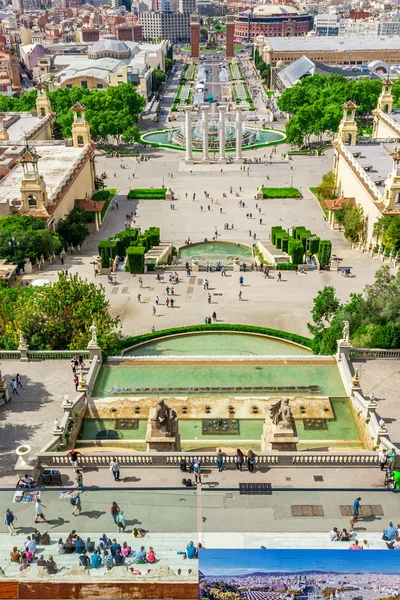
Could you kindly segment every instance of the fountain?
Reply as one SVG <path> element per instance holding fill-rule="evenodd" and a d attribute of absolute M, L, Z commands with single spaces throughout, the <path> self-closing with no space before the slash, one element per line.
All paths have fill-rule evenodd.
<path fill-rule="evenodd" d="M 141 141 L 158 147 L 164 147 L 177 150 L 186 149 L 186 164 L 193 164 L 193 157 L 192 152 L 203 152 L 202 163 L 209 162 L 208 150 L 214 152 L 219 151 L 219 162 L 226 162 L 225 152 L 233 152 L 236 148 L 236 155 L 235 162 L 242 162 L 242 150 L 282 143 L 286 137 L 285 132 L 247 125 L 243 121 L 242 106 L 235 106 L 236 112 L 235 120 L 230 122 L 228 116 L 229 104 L 210 104 L 206 103 L 199 106 L 201 114 L 201 118 L 192 124 L 192 119 L 194 107 L 189 105 L 185 106 L 185 122 L 174 128 L 146 132 L 141 135 Z M 203 147 L 203 140 L 208 140 L 206 151 Z"/>
<path fill-rule="evenodd" d="M 220 126 L 219 117 L 216 109 L 217 107 L 216 103 L 212 103 L 208 121 L 208 149 L 214 151 L 219 149 L 219 138 Z M 168 137 L 169 142 L 177 146 L 182 147 L 186 147 L 186 123 L 182 123 L 180 127 L 169 132 Z M 203 146 L 203 120 L 199 119 L 192 127 L 192 148 L 200 150 Z M 235 124 L 231 123 L 226 119 L 225 122 L 225 149 L 236 148 L 236 129 Z M 260 132 L 255 129 L 251 129 L 242 124 L 242 143 L 246 146 L 260 142 Z"/>

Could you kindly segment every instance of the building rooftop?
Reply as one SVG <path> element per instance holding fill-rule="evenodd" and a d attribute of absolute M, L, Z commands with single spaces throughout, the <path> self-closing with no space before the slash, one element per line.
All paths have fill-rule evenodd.
<path fill-rule="evenodd" d="M 270 16 L 274 15 L 297 14 L 301 12 L 294 6 L 289 5 L 269 4 L 262 4 L 255 7 L 253 13 L 256 16 L 268 15 Z"/>
<path fill-rule="evenodd" d="M 66 182 L 70 174 L 84 156 L 87 150 L 87 146 L 80 148 L 53 145 L 43 146 L 38 147 L 38 153 L 40 157 L 38 163 L 39 174 L 42 175 L 46 183 L 49 200 L 54 199 L 59 191 L 61 186 Z M 18 164 L 4 179 L 0 181 L 0 204 L 8 203 L 13 200 L 20 200 L 20 189 L 23 178 L 23 169 L 21 164 Z M 3 156 L 7 159 L 7 150 Z"/>
<path fill-rule="evenodd" d="M 388 176 L 392 172 L 393 166 L 393 159 L 385 149 L 383 143 L 379 144 L 359 144 L 352 146 L 345 146 L 354 156 L 355 153 L 357 162 L 366 170 L 368 175 L 382 193 L 384 188 L 384 183 Z M 361 156 L 357 156 L 358 152 Z M 379 185 L 380 180 L 382 183 Z"/>
<path fill-rule="evenodd" d="M 7 129 L 9 137 L 10 142 L 14 142 L 22 140 L 25 136 L 29 136 L 29 133 L 41 123 L 42 119 L 29 113 L 20 113 L 18 120 L 10 125 Z M 17 113 L 5 113 L 5 124 L 7 127 L 7 118 L 15 117 Z"/>
<path fill-rule="evenodd" d="M 396 51 L 400 50 L 400 36 L 382 36 L 378 37 L 370 36 L 361 37 L 353 36 L 333 36 L 329 37 L 323 36 L 305 36 L 303 37 L 265 37 L 265 43 L 270 45 L 273 51 L 289 51 L 302 52 L 320 50 L 335 52 L 352 51 L 369 51 L 386 49 Z"/>

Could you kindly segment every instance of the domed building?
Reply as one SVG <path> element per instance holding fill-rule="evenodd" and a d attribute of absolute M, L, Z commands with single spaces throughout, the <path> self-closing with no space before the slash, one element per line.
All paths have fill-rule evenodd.
<path fill-rule="evenodd" d="M 261 35 L 271 37 L 291 37 L 304 36 L 312 29 L 313 23 L 313 16 L 303 12 L 291 5 L 271 4 L 262 4 L 252 9 L 239 14 L 236 18 L 235 23 L 235 36 L 253 40 L 256 36 Z"/>

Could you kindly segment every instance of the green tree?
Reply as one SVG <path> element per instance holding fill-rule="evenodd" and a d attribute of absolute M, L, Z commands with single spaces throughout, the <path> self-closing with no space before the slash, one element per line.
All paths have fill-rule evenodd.
<path fill-rule="evenodd" d="M 170 58 L 166 57 L 165 60 L 165 71 L 167 74 L 171 71 L 173 64 L 173 60 Z"/>
<path fill-rule="evenodd" d="M 85 224 L 86 220 L 86 212 L 79 208 L 74 208 L 64 219 L 60 219 L 57 224 L 57 233 L 63 241 L 65 246 L 71 245 L 76 246 L 81 245 L 89 232 Z"/>
<path fill-rule="evenodd" d="M 387 227 L 383 230 L 382 234 L 382 238 L 383 244 L 387 247 L 396 251 L 400 249 L 400 217 L 399 216 L 392 218 L 390 222 Z"/>
<path fill-rule="evenodd" d="M 383 216 L 374 223 L 373 228 L 373 235 L 375 238 L 376 244 L 379 244 L 379 242 L 383 234 L 387 229 L 392 221 L 392 217 L 387 216 Z"/>
<path fill-rule="evenodd" d="M 316 187 L 317 196 L 321 199 L 331 199 L 337 197 L 336 189 L 337 189 L 336 179 L 333 171 L 330 171 L 322 176 L 322 181 L 320 185 Z"/>
<path fill-rule="evenodd" d="M 0 218 L 0 257 L 8 260 L 14 262 L 16 253 L 17 262 L 19 266 L 23 266 L 25 258 L 29 258 L 33 264 L 42 256 L 47 258 L 54 253 L 58 253 L 62 247 L 62 242 L 59 236 L 46 228 L 42 220 L 31 216 L 22 216 L 17 213 L 13 215 L 8 215 Z M 14 251 L 14 244 L 10 244 L 12 236 L 16 242 L 15 254 Z"/>
<path fill-rule="evenodd" d="M 166 74 L 160 69 L 154 69 L 152 75 L 152 87 L 153 91 L 157 91 L 159 90 L 166 79 Z"/>
<path fill-rule="evenodd" d="M 60 274 L 57 282 L 52 285 L 39 288 L 20 288 L 0 287 L 0 347 L 11 349 L 18 347 L 19 331 L 23 332 L 29 343 L 30 349 L 65 349 L 78 350 L 86 347 L 91 337 L 89 328 L 93 321 L 98 328 L 98 339 L 100 346 L 108 352 L 118 352 L 119 339 L 117 329 L 120 319 L 111 317 L 109 310 L 109 303 L 106 299 L 104 288 L 80 279 L 77 275 L 70 277 Z"/>
<path fill-rule="evenodd" d="M 365 225 L 366 225 L 364 216 L 363 209 L 359 204 L 357 206 L 345 211 L 344 218 L 345 238 L 354 243 L 360 242 L 364 240 L 365 236 Z"/>

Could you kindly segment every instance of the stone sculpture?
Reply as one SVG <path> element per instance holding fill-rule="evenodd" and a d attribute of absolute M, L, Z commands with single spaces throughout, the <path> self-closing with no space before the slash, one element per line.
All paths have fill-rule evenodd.
<path fill-rule="evenodd" d="M 269 415 L 271 420 L 274 425 L 283 427 L 284 428 L 290 428 L 294 429 L 295 423 L 294 419 L 293 414 L 289 405 L 289 398 L 286 397 L 270 406 L 269 411 Z"/>

